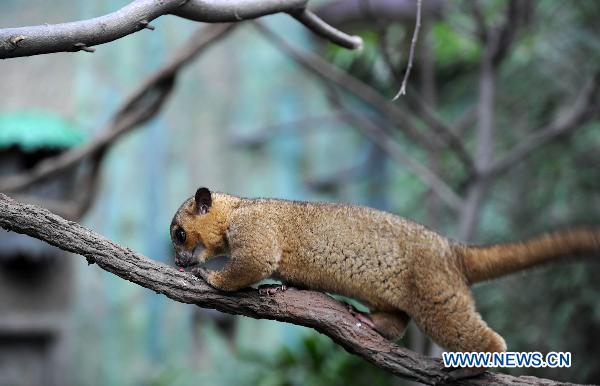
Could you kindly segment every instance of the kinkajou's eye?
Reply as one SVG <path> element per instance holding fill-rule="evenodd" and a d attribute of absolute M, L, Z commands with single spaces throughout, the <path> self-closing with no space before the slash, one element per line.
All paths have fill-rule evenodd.
<path fill-rule="evenodd" d="M 182 244 L 186 241 L 186 233 L 183 229 L 179 228 L 174 233 L 177 243 Z"/>

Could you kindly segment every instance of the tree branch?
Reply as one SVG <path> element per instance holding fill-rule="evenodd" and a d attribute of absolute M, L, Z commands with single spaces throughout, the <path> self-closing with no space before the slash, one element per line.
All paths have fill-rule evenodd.
<path fill-rule="evenodd" d="M 432 136 L 426 136 L 412 127 L 412 120 L 409 115 L 398 109 L 379 93 L 359 80 L 341 71 L 315 55 L 301 53 L 258 22 L 255 22 L 257 27 L 266 37 L 289 55 L 306 69 L 324 79 L 331 82 L 348 91 L 368 104 L 392 122 L 396 123 L 407 135 L 428 150 L 432 148 L 431 140 Z M 382 130 L 367 119 L 361 127 L 370 123 L 371 130 L 366 131 L 377 137 L 370 137 L 380 146 L 397 161 L 405 165 L 419 177 L 424 177 L 424 181 L 452 208 L 457 209 L 461 207 L 462 201 L 442 180 L 422 165 L 406 156 L 389 140 L 389 136 L 382 137 Z M 445 136 L 435 137 L 435 138 L 445 140 Z M 363 122 L 363 118 L 356 118 Z M 347 114 L 352 113 L 347 110 Z"/>
<path fill-rule="evenodd" d="M 322 79 L 333 83 L 355 96 L 370 106 L 395 125 L 410 138 L 426 149 L 432 149 L 432 142 L 440 142 L 439 138 L 429 135 L 425 135 L 421 132 L 415 129 L 413 119 L 408 115 L 388 101 L 385 97 L 368 85 L 335 67 L 318 56 L 308 53 L 304 53 L 293 47 L 279 36 L 275 34 L 258 22 L 253 23 L 263 35 L 276 46 L 289 56 L 306 70 Z"/>
<path fill-rule="evenodd" d="M 321 78 L 338 86 L 363 101 L 396 126 L 410 138 L 429 151 L 438 151 L 437 146 L 448 146 L 465 166 L 468 175 L 474 174 L 474 167 L 472 159 L 454 133 L 452 128 L 447 128 L 434 114 L 431 109 L 427 110 L 423 103 L 419 103 L 419 107 L 424 108 L 422 119 L 437 136 L 427 135 L 415 129 L 415 123 L 412 117 L 395 106 L 378 92 L 358 79 L 344 72 L 317 56 L 309 53 L 303 53 L 292 46 L 258 22 L 255 24 L 263 35 L 305 69 Z M 463 123 L 458 123 L 462 126 L 470 123 L 471 119 Z"/>
<path fill-rule="evenodd" d="M 491 27 L 486 26 L 485 17 L 477 2 L 472 2 L 472 8 L 474 17 L 478 26 L 479 34 L 483 34 L 484 51 L 481 60 L 478 86 L 479 90 L 479 101 L 477 105 L 476 153 L 474 159 L 476 174 L 468 177 L 466 183 L 467 189 L 464 209 L 460 215 L 458 237 L 463 241 L 467 241 L 473 238 L 486 195 L 493 181 L 482 174 L 492 166 L 494 161 L 495 139 L 495 104 L 498 68 L 508 55 L 512 44 L 519 28 L 526 20 L 532 3 L 525 0 L 510 0 L 502 22 Z"/>
<path fill-rule="evenodd" d="M 306 9 L 305 9 L 300 12 L 291 13 L 292 16 L 316 34 L 340 46 L 350 49 L 362 49 L 362 39 L 357 36 L 350 36 L 334 28 L 325 22 L 314 13 Z"/>
<path fill-rule="evenodd" d="M 126 98 L 109 123 L 96 138 L 84 145 L 65 152 L 44 161 L 30 171 L 0 179 L 0 191 L 7 192 L 20 191 L 46 179 L 61 173 L 73 167 L 89 157 L 94 157 L 93 164 L 99 164 L 110 145 L 124 134 L 150 119 L 158 112 L 170 94 L 178 71 L 192 60 L 206 48 L 235 28 L 236 24 L 220 24 L 202 28 L 194 33 L 187 44 L 166 64 L 147 78 L 130 96 Z"/>
<path fill-rule="evenodd" d="M 127 248 L 123 247 L 76 223 L 64 219 L 42 208 L 21 204 L 0 193 L 0 227 L 37 238 L 64 250 L 86 257 L 89 263 L 96 263 L 101 268 L 122 278 L 162 294 L 176 301 L 219 310 L 224 312 L 256 318 L 270 319 L 310 327 L 330 337 L 350 352 L 363 358 L 379 367 L 396 375 L 431 385 L 553 385 L 566 384 L 527 376 L 518 377 L 487 372 L 474 378 L 457 378 L 458 371 L 443 368 L 438 360 L 425 357 L 390 342 L 372 330 L 358 323 L 343 304 L 322 293 L 292 289 L 269 296 L 260 296 L 256 290 L 248 289 L 232 293 L 221 292 L 210 287 L 203 281 L 186 272 L 180 272 L 168 266 L 153 261 Z"/>
<path fill-rule="evenodd" d="M 340 117 L 349 124 L 357 126 L 366 137 L 382 150 L 394 161 L 404 166 L 412 174 L 418 178 L 428 187 L 439 196 L 441 200 L 454 210 L 459 211 L 463 208 L 463 200 L 439 176 L 421 162 L 407 155 L 394 139 L 384 130 L 371 120 L 364 116 L 344 107 L 334 91 L 330 93 L 330 101 L 335 107 L 345 113 Z"/>
<path fill-rule="evenodd" d="M 451 127 L 445 124 L 433 108 L 415 90 L 407 100 L 409 106 L 419 113 L 419 118 L 433 131 L 442 138 L 445 143 L 454 151 L 457 158 L 461 161 L 465 168 L 467 176 L 472 176 L 475 172 L 475 166 L 472 158 L 464 146 L 462 140 L 458 137 L 462 134 L 455 134 L 455 132 L 461 131 L 461 126 L 470 123 L 460 120 Z"/>
<path fill-rule="evenodd" d="M 479 2 L 479 0 L 472 0 L 467 3 L 473 16 L 476 28 L 476 35 L 479 40 L 483 43 L 485 43 L 488 37 L 488 33 L 489 33 L 485 18 Z"/>
<path fill-rule="evenodd" d="M 457 211 L 462 210 L 464 204 L 463 199 L 459 196 L 435 173 L 421 162 L 414 159 L 406 154 L 398 144 L 387 135 L 387 133 L 369 119 L 349 110 L 346 110 L 350 116 L 349 123 L 358 125 L 361 130 L 368 138 L 379 146 L 391 159 L 407 168 L 409 172 L 419 178 L 422 182 L 439 196 L 448 206 Z"/>
<path fill-rule="evenodd" d="M 507 56 L 518 32 L 527 22 L 533 8 L 534 3 L 528 0 L 510 0 L 506 10 L 506 14 L 503 22 L 488 32 L 492 35 L 488 44 L 494 45 L 494 51 L 492 54 L 492 64 L 497 67 Z"/>
<path fill-rule="evenodd" d="M 460 120 L 451 127 L 445 124 L 431 105 L 431 101 L 426 101 L 424 97 L 413 87 L 409 97 L 406 101 L 408 106 L 417 118 L 427 125 L 435 134 L 440 136 L 445 143 L 454 150 L 456 155 L 466 168 L 467 180 L 471 178 L 475 174 L 475 170 L 472 158 L 464 147 L 462 142 L 458 137 L 462 135 L 462 126 L 470 123 Z M 388 48 L 387 40 L 389 25 L 384 22 L 381 18 L 376 17 L 370 0 L 362 0 L 360 3 L 362 11 L 366 16 L 370 22 L 374 24 L 379 34 L 378 45 L 383 60 L 392 77 L 399 82 L 403 78 L 401 72 L 393 62 L 391 54 Z M 431 55 L 424 55 L 422 58 L 432 60 Z M 421 7 L 420 3 L 416 6 Z M 434 71 L 431 67 L 430 71 Z M 455 127 L 458 123 L 459 127 Z"/>
<path fill-rule="evenodd" d="M 146 28 L 153 29 L 149 22 L 163 15 L 172 14 L 195 21 L 212 23 L 237 22 L 281 12 L 290 13 L 308 28 L 320 36 L 347 48 L 359 48 L 362 44 L 360 37 L 347 35 L 330 26 L 305 9 L 308 0 L 239 0 L 235 1 L 203 0 L 172 0 L 166 1 L 144 0 L 135 0 L 119 10 L 106 15 L 86 20 L 57 24 L 0 29 L 0 59 L 44 54 L 57 52 L 94 51 L 93 46 L 113 41 Z"/>
<path fill-rule="evenodd" d="M 596 74 L 583 86 L 572 107 L 567 111 L 559 113 L 555 119 L 548 125 L 539 129 L 529 137 L 524 139 L 517 145 L 505 156 L 496 162 L 486 170 L 483 170 L 483 174 L 487 177 L 494 177 L 504 173 L 517 163 L 529 156 L 538 148 L 544 145 L 557 137 L 573 133 L 585 123 L 588 119 L 598 115 L 598 95 L 600 92 L 600 73 Z"/>

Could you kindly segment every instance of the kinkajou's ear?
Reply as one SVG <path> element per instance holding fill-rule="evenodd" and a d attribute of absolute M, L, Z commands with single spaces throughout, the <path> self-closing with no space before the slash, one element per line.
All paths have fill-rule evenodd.
<path fill-rule="evenodd" d="M 195 194 L 195 198 L 196 210 L 198 214 L 202 215 L 207 213 L 212 203 L 212 199 L 210 189 L 202 187 L 197 190 Z"/>

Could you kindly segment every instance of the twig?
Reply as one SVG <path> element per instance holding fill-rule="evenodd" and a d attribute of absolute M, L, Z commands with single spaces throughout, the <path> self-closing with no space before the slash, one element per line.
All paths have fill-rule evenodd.
<path fill-rule="evenodd" d="M 459 117 L 454 120 L 449 128 L 450 132 L 454 134 L 454 136 L 459 137 L 463 137 L 466 131 L 473 126 L 476 122 L 477 114 L 477 110 L 476 106 L 470 106 Z"/>
<path fill-rule="evenodd" d="M 445 124 L 430 105 L 424 98 L 413 90 L 411 96 L 408 100 L 408 105 L 419 119 L 429 126 L 430 129 L 440 136 L 447 145 L 454 149 L 456 155 L 466 168 L 466 174 L 471 177 L 475 173 L 473 161 L 471 157 L 451 127 Z M 374 24 L 379 34 L 378 46 L 385 64 L 388 70 L 394 79 L 400 80 L 402 74 L 398 68 L 393 63 L 387 44 L 388 26 L 381 18 L 376 16 L 370 0 L 362 0 L 358 3 L 361 9 L 370 22 Z"/>
<path fill-rule="evenodd" d="M 312 30 L 316 34 L 331 41 L 331 42 L 343 47 L 350 49 L 362 49 L 362 39 L 358 36 L 352 36 L 348 35 L 343 32 L 336 29 L 326 23 L 315 14 L 305 8 L 303 11 L 296 13 L 291 13 L 291 15 L 308 28 Z"/>
<path fill-rule="evenodd" d="M 415 27 L 410 47 L 408 62 L 406 71 L 403 78 L 400 90 L 398 92 L 392 99 L 393 102 L 402 95 L 406 95 L 406 86 L 412 67 L 414 56 L 415 47 L 418 40 L 418 36 L 421 25 L 421 16 L 422 0 L 417 0 L 417 7 Z"/>
<path fill-rule="evenodd" d="M 168 97 L 171 91 L 178 71 L 206 48 L 235 28 L 236 24 L 221 24 L 202 28 L 192 36 L 187 44 L 169 62 L 147 78 L 123 103 L 114 115 L 110 122 L 95 139 L 86 144 L 46 160 L 28 172 L 3 178 L 0 182 L 0 191 L 9 192 L 20 191 L 36 183 L 63 172 L 74 166 L 89 157 L 96 156 L 94 163 L 100 163 L 106 150 L 115 141 L 123 135 L 154 116 Z"/>
<path fill-rule="evenodd" d="M 362 43 L 361 38 L 354 36 L 350 36 L 328 25 L 305 9 L 308 0 L 231 0 L 227 1 L 211 0 L 174 0 L 166 1 L 144 0 L 135 0 L 117 11 L 91 19 L 59 24 L 0 29 L 0 59 L 44 54 L 58 52 L 93 51 L 93 46 L 110 42 L 144 29 L 154 29 L 149 23 L 162 15 L 171 14 L 196 21 L 213 23 L 238 22 L 280 12 L 290 13 L 315 33 L 337 44 L 350 48 L 358 48 Z"/>
<path fill-rule="evenodd" d="M 359 324 L 343 304 L 322 293 L 292 289 L 269 296 L 260 296 L 256 290 L 248 289 L 232 293 L 217 291 L 192 275 L 153 261 L 142 255 L 109 240 L 77 223 L 68 221 L 42 208 L 17 202 L 0 193 L 0 227 L 37 238 L 64 250 L 84 256 L 91 263 L 95 263 L 101 268 L 122 278 L 164 295 L 176 301 L 219 310 L 224 312 L 261 319 L 270 319 L 310 327 L 328 336 L 351 353 L 359 356 L 379 367 L 396 375 L 430 385 L 546 385 L 550 386 L 566 384 L 532 377 L 519 377 L 487 372 L 474 378 L 458 378 L 459 373 L 441 366 L 440 361 L 422 356 L 388 341 L 371 329 Z"/>

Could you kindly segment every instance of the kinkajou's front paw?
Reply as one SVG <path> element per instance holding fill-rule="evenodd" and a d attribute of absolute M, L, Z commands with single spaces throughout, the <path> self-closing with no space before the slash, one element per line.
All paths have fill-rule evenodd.
<path fill-rule="evenodd" d="M 194 267 L 191 271 L 192 274 L 197 277 L 202 279 L 208 283 L 208 279 L 210 272 L 209 270 L 203 267 Z"/>
<path fill-rule="evenodd" d="M 283 284 L 263 284 L 258 287 L 258 289 L 259 295 L 264 296 L 268 296 L 273 295 L 279 292 L 284 292 L 289 288 L 287 285 Z"/>

